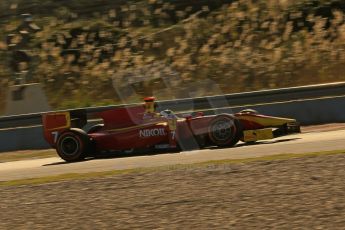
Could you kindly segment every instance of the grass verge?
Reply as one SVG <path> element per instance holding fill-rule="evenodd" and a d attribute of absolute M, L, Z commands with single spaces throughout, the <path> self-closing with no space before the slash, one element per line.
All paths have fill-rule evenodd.
<path fill-rule="evenodd" d="M 287 154 L 271 155 L 262 157 L 239 159 L 228 159 L 224 160 L 208 161 L 199 163 L 187 164 L 179 164 L 164 166 L 145 168 L 141 168 L 121 170 L 117 170 L 102 172 L 78 173 L 73 173 L 51 176 L 36 178 L 7 181 L 0 182 L 0 186 L 9 186 L 30 185 L 34 185 L 55 182 L 73 180 L 82 180 L 87 179 L 102 178 L 111 176 L 127 174 L 132 173 L 144 173 L 164 171 L 182 169 L 201 168 L 213 165 L 219 166 L 229 164 L 235 164 L 255 162 L 264 161 L 275 161 L 292 159 L 299 158 L 313 157 L 342 154 L 345 154 L 345 150 L 335 150 L 337 151 L 314 152 L 298 154 Z"/>

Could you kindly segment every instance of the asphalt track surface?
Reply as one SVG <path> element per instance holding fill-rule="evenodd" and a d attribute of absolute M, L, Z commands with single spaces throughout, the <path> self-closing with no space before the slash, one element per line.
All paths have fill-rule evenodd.
<path fill-rule="evenodd" d="M 246 145 L 239 143 L 236 147 L 219 149 L 220 148 L 214 148 L 199 150 L 187 151 L 179 153 L 168 153 L 152 155 L 134 156 L 128 157 L 86 160 L 86 161 L 74 163 L 66 163 L 58 157 L 2 163 L 0 163 L 0 181 L 32 178 L 72 173 L 78 173 L 97 172 L 138 168 L 164 166 L 179 164 L 188 164 L 215 160 L 234 159 L 239 159 L 265 156 L 270 155 L 289 153 L 297 154 L 301 153 L 340 150 L 345 149 L 345 130 L 335 130 L 337 131 L 319 132 L 312 132 L 286 136 L 267 141 L 262 141 L 252 145 Z"/>

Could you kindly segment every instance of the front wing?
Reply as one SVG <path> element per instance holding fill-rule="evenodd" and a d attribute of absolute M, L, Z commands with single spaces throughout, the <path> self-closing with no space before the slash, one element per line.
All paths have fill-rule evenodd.
<path fill-rule="evenodd" d="M 254 142 L 260 140 L 264 140 L 271 139 L 287 135 L 301 132 L 299 123 L 287 123 L 287 124 L 277 128 L 267 128 L 252 130 L 244 130 L 243 133 L 243 137 L 242 141 L 247 142 Z"/>

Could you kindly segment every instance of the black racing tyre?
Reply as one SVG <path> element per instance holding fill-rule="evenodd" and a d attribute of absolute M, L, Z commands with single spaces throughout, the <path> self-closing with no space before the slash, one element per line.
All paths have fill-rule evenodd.
<path fill-rule="evenodd" d="M 234 116 L 226 115 L 220 115 L 216 117 L 210 122 L 208 135 L 212 143 L 218 146 L 223 147 L 229 147 L 233 146 L 239 141 L 242 134 L 242 131 L 240 123 Z"/>
<path fill-rule="evenodd" d="M 58 138 L 56 148 L 58 154 L 61 158 L 67 162 L 71 162 L 80 161 L 84 159 L 87 155 L 89 151 L 91 146 L 91 142 L 89 137 L 88 136 L 83 130 L 79 129 L 70 129 L 70 130 L 63 132 Z"/>
<path fill-rule="evenodd" d="M 100 130 L 104 127 L 104 124 L 98 124 L 93 126 L 87 131 L 88 135 L 90 133 L 94 133 L 99 131 Z"/>

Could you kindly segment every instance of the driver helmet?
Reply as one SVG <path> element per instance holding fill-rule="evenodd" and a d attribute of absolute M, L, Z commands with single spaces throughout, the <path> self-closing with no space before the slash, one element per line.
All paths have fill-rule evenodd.
<path fill-rule="evenodd" d="M 145 111 L 147 113 L 155 113 L 156 105 L 155 101 L 156 99 L 157 98 L 150 96 L 152 97 L 148 97 L 144 98 L 145 105 L 144 103 Z"/>

